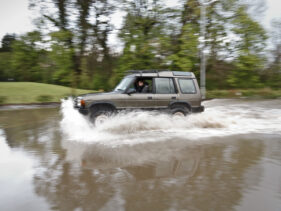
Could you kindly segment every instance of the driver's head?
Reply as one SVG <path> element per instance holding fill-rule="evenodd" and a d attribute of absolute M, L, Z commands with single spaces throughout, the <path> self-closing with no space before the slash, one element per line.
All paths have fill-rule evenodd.
<path fill-rule="evenodd" d="M 139 80 L 138 82 L 138 86 L 143 86 L 144 84 L 143 80 Z"/>

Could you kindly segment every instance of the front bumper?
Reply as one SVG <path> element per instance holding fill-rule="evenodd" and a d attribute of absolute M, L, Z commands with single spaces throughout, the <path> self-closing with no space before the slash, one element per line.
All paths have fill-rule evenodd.
<path fill-rule="evenodd" d="M 80 97 L 74 99 L 74 108 L 78 110 L 79 112 L 80 113 L 84 115 L 87 115 L 89 112 L 90 111 L 86 108 L 78 106 L 78 98 Z"/>
<path fill-rule="evenodd" d="M 88 109 L 82 108 L 77 108 L 80 113 L 84 115 L 88 115 L 89 111 Z"/>
<path fill-rule="evenodd" d="M 77 107 L 79 106 L 75 106 L 73 107 L 79 111 L 79 113 L 80 113 L 84 115 L 87 115 L 89 112 L 89 110 L 85 108 Z"/>
<path fill-rule="evenodd" d="M 192 109 L 192 113 L 199 113 L 204 111 L 205 110 L 204 106 L 201 106 L 197 107 L 193 107 Z"/>

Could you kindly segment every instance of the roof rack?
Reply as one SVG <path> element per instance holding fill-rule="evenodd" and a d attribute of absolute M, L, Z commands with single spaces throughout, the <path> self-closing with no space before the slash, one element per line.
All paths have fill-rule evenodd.
<path fill-rule="evenodd" d="M 158 78 L 159 76 L 159 72 L 167 71 L 171 71 L 169 70 L 157 70 L 153 69 L 155 70 L 130 70 L 125 73 L 132 74 L 141 74 L 141 77 L 143 73 L 157 73 Z"/>
<path fill-rule="evenodd" d="M 172 73 L 173 76 L 185 76 L 192 77 L 193 75 L 193 73 L 192 72 L 178 71 L 164 70 L 164 69 L 162 70 L 152 69 L 150 70 L 131 70 L 124 72 L 128 75 L 129 74 L 140 74 L 141 78 L 143 73 L 157 73 L 157 77 L 159 77 L 159 73 L 162 72 L 168 72 Z"/>
<path fill-rule="evenodd" d="M 192 73 L 191 72 L 177 71 L 172 71 L 174 76 L 192 76 Z"/>

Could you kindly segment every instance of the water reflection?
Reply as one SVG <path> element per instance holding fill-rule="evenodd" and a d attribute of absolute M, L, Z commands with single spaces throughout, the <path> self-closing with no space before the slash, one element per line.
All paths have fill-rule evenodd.
<path fill-rule="evenodd" d="M 59 121 L 60 117 L 58 109 L 36 109 L 32 110 L 0 111 L 0 126 L 3 132 L 1 141 L 7 143 L 6 148 L 12 150 L 13 154 L 2 154 L 7 157 L 12 156 L 16 159 L 21 159 L 23 163 L 33 161 L 29 167 L 32 171 L 30 183 L 24 183 L 25 186 L 32 189 L 36 195 L 31 195 L 34 206 L 46 203 L 48 208 L 41 206 L 41 210 L 47 209 L 58 210 L 229 210 L 258 209 L 259 207 L 249 202 L 253 199 L 259 198 L 262 203 L 272 200 L 268 208 L 272 210 L 280 210 L 281 198 L 280 194 L 281 162 L 280 150 L 281 142 L 279 137 L 258 134 L 241 136 L 215 137 L 206 140 L 190 141 L 186 138 L 169 139 L 165 141 L 113 146 L 96 143 L 92 144 L 69 141 L 64 138 L 59 129 Z M 8 187 L 13 181 L 6 174 L 0 173 L 1 188 L 4 181 Z M 0 202 L 4 199 L 3 194 L 7 191 L 0 189 Z M 15 155 L 20 152 L 23 157 L 28 157 L 28 161 Z M 16 210 L 18 206 L 9 205 L 10 210 Z M 15 165 L 7 159 L 7 165 Z M 261 189 L 265 190 L 266 194 L 262 194 Z M 268 186 L 268 180 L 272 183 Z M 253 198 L 249 198 L 248 192 Z M 24 189 L 21 185 L 17 187 Z M 21 199 L 23 204 L 25 199 Z"/>
<path fill-rule="evenodd" d="M 135 145 L 123 145 L 112 148 L 108 146 L 97 144 L 92 144 L 63 141 L 62 145 L 67 151 L 67 155 L 66 159 L 70 162 L 79 162 L 83 168 L 105 170 L 115 168 L 123 168 L 130 169 L 141 172 L 147 171 L 152 178 L 157 177 L 171 177 L 185 175 L 193 175 L 197 168 L 200 160 L 201 153 L 201 148 L 198 146 L 193 146 L 183 141 L 177 141 L 170 140 L 160 143 L 146 143 Z M 135 177 L 139 177 L 137 173 Z"/>

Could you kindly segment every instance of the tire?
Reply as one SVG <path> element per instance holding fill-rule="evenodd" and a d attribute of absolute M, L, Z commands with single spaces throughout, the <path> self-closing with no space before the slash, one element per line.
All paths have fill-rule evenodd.
<path fill-rule="evenodd" d="M 107 120 L 114 112 L 111 108 L 107 107 L 99 108 L 101 107 L 97 107 L 92 109 L 90 110 L 92 110 L 90 115 L 90 119 L 92 123 L 96 126 L 98 126 L 102 124 L 103 124 L 103 122 Z"/>
<path fill-rule="evenodd" d="M 174 116 L 184 117 L 185 116 L 189 114 L 190 114 L 190 109 L 185 106 L 176 106 L 171 109 L 171 114 Z"/>

